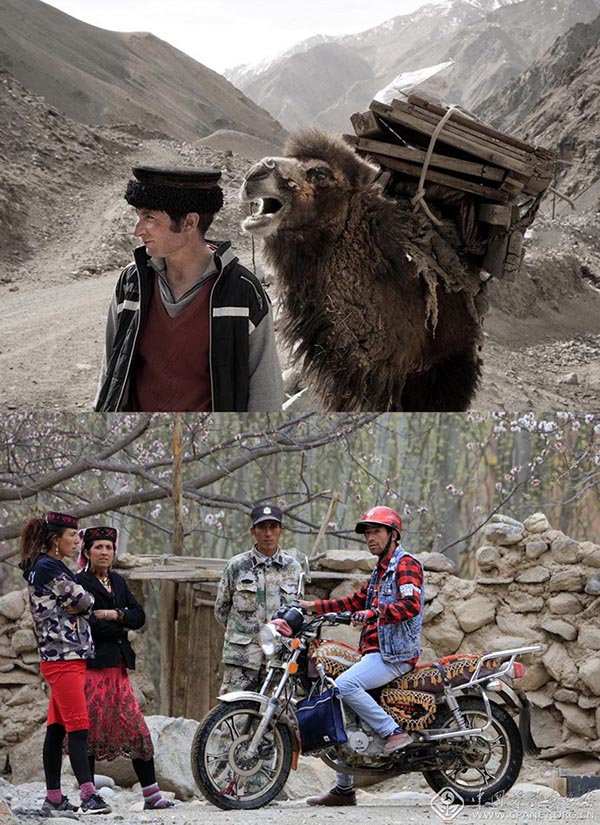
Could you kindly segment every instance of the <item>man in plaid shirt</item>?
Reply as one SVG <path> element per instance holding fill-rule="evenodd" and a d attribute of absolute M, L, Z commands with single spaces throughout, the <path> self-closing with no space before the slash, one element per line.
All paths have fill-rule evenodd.
<path fill-rule="evenodd" d="M 400 544 L 402 521 L 398 513 L 389 507 L 377 506 L 366 512 L 356 526 L 356 532 L 364 535 L 369 551 L 379 558 L 370 580 L 352 595 L 345 598 L 299 602 L 303 608 L 318 615 L 328 612 L 351 611 L 353 624 L 363 626 L 358 649 L 363 658 L 337 678 L 336 682 L 343 700 L 372 728 L 384 739 L 383 752 L 389 754 L 409 745 L 413 740 L 375 700 L 367 691 L 380 687 L 413 668 L 420 654 L 424 596 L 422 565 L 419 560 L 405 551 Z M 336 776 L 336 787 L 322 796 L 308 799 L 310 805 L 340 806 L 356 804 L 352 775 L 339 772 Z"/>

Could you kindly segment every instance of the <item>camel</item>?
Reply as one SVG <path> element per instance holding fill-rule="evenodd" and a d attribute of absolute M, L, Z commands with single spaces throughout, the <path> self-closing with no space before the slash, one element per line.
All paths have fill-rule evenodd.
<path fill-rule="evenodd" d="M 326 411 L 466 411 L 477 389 L 481 368 L 479 355 L 481 332 L 477 295 L 481 285 L 478 273 L 470 270 L 457 251 L 461 244 L 436 229 L 424 214 L 415 214 L 409 201 L 386 197 L 376 180 L 380 169 L 357 155 L 341 138 L 314 128 L 290 134 L 281 157 L 264 158 L 247 172 L 240 198 L 251 205 L 251 214 L 242 222 L 243 230 L 263 239 L 263 256 L 278 280 L 285 338 L 300 360 L 304 374 Z"/>

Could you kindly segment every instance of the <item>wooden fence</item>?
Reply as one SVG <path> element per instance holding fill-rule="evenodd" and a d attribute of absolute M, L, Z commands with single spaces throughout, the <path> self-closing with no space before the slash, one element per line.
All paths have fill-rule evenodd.
<path fill-rule="evenodd" d="M 160 698 L 159 711 L 162 715 L 201 719 L 216 702 L 222 676 L 221 658 L 224 632 L 214 617 L 214 603 L 218 581 L 225 562 L 221 560 L 168 556 L 164 557 L 136 557 L 143 564 L 127 569 L 118 569 L 131 582 L 141 584 L 148 581 L 159 584 L 160 658 Z"/>

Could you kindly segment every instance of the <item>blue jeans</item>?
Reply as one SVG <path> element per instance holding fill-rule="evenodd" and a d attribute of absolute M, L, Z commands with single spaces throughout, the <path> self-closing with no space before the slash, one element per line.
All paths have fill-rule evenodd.
<path fill-rule="evenodd" d="M 352 666 L 335 680 L 343 701 L 356 712 L 358 716 L 377 732 L 383 738 L 387 738 L 399 727 L 396 722 L 366 691 L 383 686 L 393 679 L 406 673 L 412 669 L 412 665 L 405 662 L 393 664 L 384 661 L 379 651 L 364 655 L 360 661 Z M 337 772 L 336 783 L 339 788 L 349 788 L 353 786 L 354 776 Z"/>

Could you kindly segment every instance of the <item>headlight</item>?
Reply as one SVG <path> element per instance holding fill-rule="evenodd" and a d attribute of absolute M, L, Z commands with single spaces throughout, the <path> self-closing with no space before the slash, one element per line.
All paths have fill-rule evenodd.
<path fill-rule="evenodd" d="M 259 642 L 262 650 L 265 656 L 269 657 L 273 656 L 281 644 L 281 636 L 274 625 L 270 624 L 264 624 L 259 631 Z"/>

